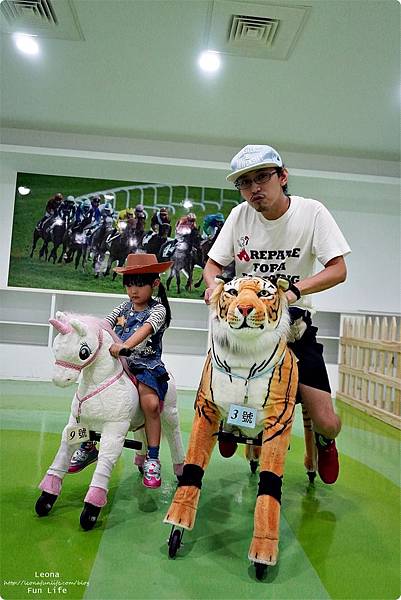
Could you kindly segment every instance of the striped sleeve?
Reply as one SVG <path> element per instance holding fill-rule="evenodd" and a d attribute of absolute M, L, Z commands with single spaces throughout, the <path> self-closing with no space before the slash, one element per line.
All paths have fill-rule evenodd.
<path fill-rule="evenodd" d="M 151 309 L 149 317 L 145 321 L 146 323 L 150 323 L 153 329 L 153 333 L 155 333 L 163 327 L 165 323 L 166 319 L 166 308 L 160 303 L 158 303 Z"/>
<path fill-rule="evenodd" d="M 123 313 L 123 309 L 126 303 L 127 302 L 124 302 L 120 304 L 120 305 L 113 309 L 111 313 L 105 317 L 105 319 L 110 325 L 114 330 L 115 325 L 116 327 L 118 317 Z"/>

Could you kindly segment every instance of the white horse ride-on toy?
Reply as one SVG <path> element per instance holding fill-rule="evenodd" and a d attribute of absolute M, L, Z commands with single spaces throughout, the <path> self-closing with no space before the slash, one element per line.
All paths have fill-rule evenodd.
<path fill-rule="evenodd" d="M 121 453 L 128 431 L 137 431 L 143 442 L 143 449 L 135 462 L 140 465 L 146 451 L 146 437 L 143 430 L 144 418 L 139 402 L 137 389 L 132 379 L 125 369 L 124 360 L 113 358 L 108 350 L 112 343 L 119 340 L 106 321 L 89 316 L 66 314 L 59 312 L 49 321 L 59 333 L 54 340 L 53 349 L 56 359 L 52 381 L 61 388 L 74 384 L 81 374 L 78 389 L 73 398 L 69 420 L 62 434 L 61 444 L 53 462 L 39 486 L 42 492 L 34 508 L 40 517 L 48 514 L 60 493 L 63 480 L 67 472 L 72 455 L 82 442 L 91 439 L 90 430 L 100 432 L 101 437 L 97 464 L 87 493 L 84 500 L 84 508 L 80 517 L 81 526 L 86 530 L 93 528 L 101 509 L 107 502 L 108 485 L 112 470 Z M 168 441 L 175 473 L 178 477 L 182 473 L 184 454 L 176 402 L 176 387 L 171 375 L 161 417 L 162 430 Z"/>

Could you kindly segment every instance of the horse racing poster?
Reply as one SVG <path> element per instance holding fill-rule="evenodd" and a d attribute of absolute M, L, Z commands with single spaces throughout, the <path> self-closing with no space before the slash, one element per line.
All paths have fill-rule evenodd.
<path fill-rule="evenodd" d="M 232 208 L 241 200 L 235 190 L 144 182 L 91 179 L 19 173 L 17 179 L 8 286 L 122 294 L 122 279 L 115 276 L 114 267 L 123 265 L 128 254 L 140 252 L 155 253 L 160 261 L 172 260 L 175 264 L 161 277 L 170 297 L 201 299 L 205 288 L 202 273 L 207 254 Z"/>

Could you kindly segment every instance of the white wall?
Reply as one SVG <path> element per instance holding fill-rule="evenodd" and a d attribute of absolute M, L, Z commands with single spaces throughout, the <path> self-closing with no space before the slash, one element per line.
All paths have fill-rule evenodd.
<path fill-rule="evenodd" d="M 319 157 L 319 171 L 308 171 L 298 168 L 290 169 L 290 192 L 322 200 L 333 214 L 352 248 L 352 254 L 347 258 L 348 278 L 345 284 L 315 296 L 314 301 L 317 308 L 326 311 L 400 312 L 400 232 L 399 209 L 399 180 L 394 176 L 397 171 L 392 162 L 380 165 L 353 159 L 349 161 L 354 173 L 346 173 L 347 162 L 337 158 L 332 162 L 329 157 Z M 61 174 L 72 176 L 102 177 L 129 180 L 227 187 L 225 180 L 226 162 L 183 159 L 185 152 L 181 147 L 176 157 L 153 157 L 148 147 L 148 156 L 124 155 L 87 150 L 43 148 L 43 140 L 40 147 L 9 146 L 3 149 L 4 160 L 0 173 L 1 181 L 0 264 L 0 287 L 6 287 L 7 283 L 15 188 L 16 171 Z M 166 361 L 175 373 L 179 385 L 185 387 L 197 387 L 202 363 L 199 357 L 172 355 Z M 42 372 L 47 379 L 49 370 L 47 353 L 38 353 L 31 357 L 31 376 L 37 378 Z M 2 347 L 0 361 L 7 361 L 7 348 Z M 307 157 L 299 156 L 298 165 L 307 165 Z M 219 152 L 213 148 L 213 159 L 218 158 Z M 222 149 L 220 155 L 227 157 L 227 149 Z M 340 172 L 329 171 L 333 164 Z M 297 168 L 297 156 L 292 158 Z"/>

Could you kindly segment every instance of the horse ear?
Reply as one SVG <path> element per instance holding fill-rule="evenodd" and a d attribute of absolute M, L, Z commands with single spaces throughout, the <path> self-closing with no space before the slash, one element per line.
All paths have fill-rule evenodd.
<path fill-rule="evenodd" d="M 61 311 L 57 311 L 55 317 L 56 315 L 56 319 L 60 321 L 65 322 L 67 321 L 67 318 L 65 313 Z"/>
<path fill-rule="evenodd" d="M 71 327 L 75 329 L 80 336 L 83 337 L 87 336 L 88 332 L 88 328 L 87 325 L 83 323 L 83 322 L 76 319 L 72 319 L 70 322 Z"/>

